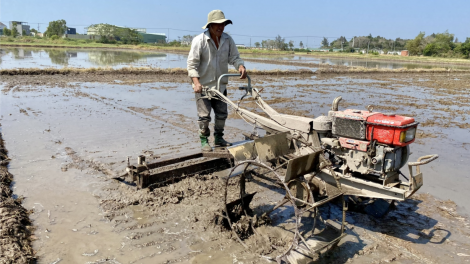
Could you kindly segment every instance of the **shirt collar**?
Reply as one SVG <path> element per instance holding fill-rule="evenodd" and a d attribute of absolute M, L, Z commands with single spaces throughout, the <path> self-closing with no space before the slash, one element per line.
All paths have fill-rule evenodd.
<path fill-rule="evenodd" d="M 209 30 L 207 30 L 204 32 L 204 36 L 205 35 L 207 39 L 205 40 L 210 40 L 211 38 Z M 221 39 L 225 39 L 228 38 L 228 34 L 227 34 L 224 32 L 221 37 Z"/>

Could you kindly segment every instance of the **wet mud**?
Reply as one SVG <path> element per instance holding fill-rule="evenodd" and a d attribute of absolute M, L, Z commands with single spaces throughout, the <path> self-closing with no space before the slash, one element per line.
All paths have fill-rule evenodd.
<path fill-rule="evenodd" d="M 3 75 L 1 81 L 2 105 L 1 122 L 12 160 L 9 170 L 17 177 L 14 192 L 25 197 L 24 204 L 35 226 L 33 246 L 38 253 L 39 263 L 52 263 L 58 260 L 69 263 L 264 263 L 279 254 L 289 242 L 289 233 L 276 232 L 278 227 L 287 230 L 292 207 L 287 206 L 274 211 L 271 218 L 272 224 L 259 226 L 258 231 L 268 230 L 268 239 L 278 247 L 274 250 L 266 240 L 252 236 L 246 239 L 249 249 L 244 248 L 227 229 L 217 221 L 222 213 L 225 186 L 218 174 L 194 175 L 169 185 L 139 190 L 133 183 L 111 179 L 124 173 L 128 155 L 133 165 L 138 155 L 144 155 L 150 161 L 199 149 L 194 98 L 187 76 L 183 74 L 130 74 L 110 72 L 105 74 L 96 73 L 25 75 Z M 364 108 L 371 103 L 375 110 L 413 116 L 420 122 L 416 143 L 412 145 L 413 160 L 422 155 L 439 153 L 440 159 L 422 169 L 425 174 L 424 186 L 412 199 L 397 203 L 387 216 L 380 219 L 351 210 L 347 212 L 347 236 L 331 251 L 310 261 L 317 263 L 461 263 L 470 262 L 470 227 L 466 202 L 469 198 L 465 190 L 469 186 L 468 165 L 463 160 L 470 149 L 468 126 L 470 114 L 469 74 L 454 72 L 419 72 L 373 73 L 375 74 L 259 75 L 253 78 L 253 86 L 263 90 L 262 95 L 272 107 L 282 113 L 316 116 L 328 113 L 332 99 L 339 95 L 344 96 L 339 108 Z M 259 214 L 272 207 L 285 195 L 284 190 L 271 181 L 256 176 L 246 185 L 247 193 L 257 192 L 251 204 L 254 213 Z M 249 133 L 254 129 L 232 114 L 227 122 L 226 138 L 231 141 L 243 140 L 242 132 Z M 323 206 L 321 213 L 324 217 L 335 220 L 341 219 L 341 209 L 336 203 Z M 228 87 L 230 96 L 235 102 L 242 96 L 237 87 L 246 83 L 235 79 Z M 247 99 L 239 105 L 251 111 L 259 111 L 253 101 Z M 234 183 L 229 185 L 230 199 L 236 199 L 238 186 Z M 240 229 L 246 228 L 240 221 Z"/>
<path fill-rule="evenodd" d="M 34 263 L 35 260 L 34 251 L 31 245 L 32 243 L 34 228 L 29 218 L 30 212 L 22 206 L 22 198 L 14 197 L 11 187 L 13 180 L 13 175 L 8 170 L 9 157 L 1 133 L 0 136 L 0 263 L 10 264 L 17 263 Z"/>
<path fill-rule="evenodd" d="M 297 76 L 321 74 L 380 74 L 409 73 L 418 74 L 441 73 L 469 73 L 470 70 L 462 69 L 430 68 L 432 69 L 418 68 L 414 69 L 398 68 L 400 69 L 377 68 L 355 67 L 350 67 L 339 65 L 305 63 L 291 62 L 281 62 L 277 63 L 283 65 L 304 66 L 313 67 L 318 69 L 308 69 L 282 70 L 277 69 L 269 70 L 250 70 L 249 74 L 253 76 Z M 108 68 L 44 68 L 46 69 L 36 68 L 1 69 L 0 75 L 4 76 L 29 75 L 93 75 L 144 75 L 170 76 L 177 75 L 187 76 L 187 70 L 180 68 L 165 68 L 143 67 L 126 67 L 118 69 Z M 229 73 L 239 73 L 230 68 Z"/>
<path fill-rule="evenodd" d="M 134 76 L 137 75 L 188 75 L 187 69 L 177 68 L 164 68 L 142 67 L 126 67 L 118 69 L 108 68 L 85 68 L 87 69 L 79 68 L 48 68 L 44 69 L 38 68 L 3 69 L 0 70 L 0 75 L 74 75 L 79 74 L 110 75 L 129 74 Z M 250 71 L 251 75 L 285 76 L 306 75 L 310 75 L 314 73 L 310 70 L 306 69 L 286 70 L 272 69 L 274 70 L 254 70 Z M 237 73 L 239 72 L 230 68 L 229 73 Z M 334 65 L 330 67 L 336 68 Z"/>

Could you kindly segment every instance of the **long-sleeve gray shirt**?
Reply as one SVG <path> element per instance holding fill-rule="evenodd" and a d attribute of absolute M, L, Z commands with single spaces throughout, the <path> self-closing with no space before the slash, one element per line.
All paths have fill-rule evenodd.
<path fill-rule="evenodd" d="M 228 72 L 228 64 L 233 65 L 237 70 L 240 65 L 244 65 L 244 61 L 240 57 L 238 50 L 233 39 L 228 34 L 223 33 L 220 39 L 219 48 L 218 50 L 213 40 L 211 39 L 209 31 L 207 31 L 197 36 L 193 39 L 187 62 L 187 68 L 189 77 L 198 77 L 203 87 L 211 88 L 216 87 L 219 76 Z M 224 92 L 229 78 L 225 78 L 221 80 L 220 92 Z"/>

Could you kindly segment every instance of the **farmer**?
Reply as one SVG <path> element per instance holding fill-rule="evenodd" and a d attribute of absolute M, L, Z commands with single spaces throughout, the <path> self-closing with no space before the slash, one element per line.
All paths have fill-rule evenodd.
<path fill-rule="evenodd" d="M 209 124 L 211 120 L 211 107 L 215 113 L 214 136 L 214 142 L 215 146 L 231 146 L 232 144 L 223 139 L 225 122 L 228 115 L 227 104 L 219 100 L 199 99 L 205 95 L 202 92 L 202 88 L 216 88 L 219 76 L 228 73 L 228 64 L 233 65 L 241 74 L 241 79 L 245 79 L 247 75 L 244 65 L 244 61 L 240 58 L 238 50 L 233 39 L 227 34 L 223 32 L 226 25 L 233 24 L 231 20 L 225 19 L 224 13 L 220 10 L 213 10 L 208 15 L 208 22 L 202 28 L 208 30 L 200 34 L 193 39 L 187 62 L 187 68 L 189 76 L 192 80 L 192 86 L 195 93 L 198 117 L 199 134 L 203 151 L 213 151 L 208 141 L 210 134 Z M 226 87 L 228 80 L 225 78 L 221 80 L 220 91 L 225 95 L 227 94 Z"/>

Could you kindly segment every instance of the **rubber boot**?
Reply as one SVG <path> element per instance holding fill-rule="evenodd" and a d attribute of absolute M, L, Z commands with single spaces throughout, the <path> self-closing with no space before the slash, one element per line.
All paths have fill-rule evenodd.
<path fill-rule="evenodd" d="M 222 147 L 232 146 L 232 143 L 228 142 L 227 141 L 223 139 L 223 133 L 214 133 L 215 142 L 214 140 L 214 142 L 215 146 Z"/>
<path fill-rule="evenodd" d="M 204 152 L 208 152 L 212 151 L 212 147 L 210 146 L 208 141 L 208 137 L 200 135 L 201 145 L 201 150 Z"/>

